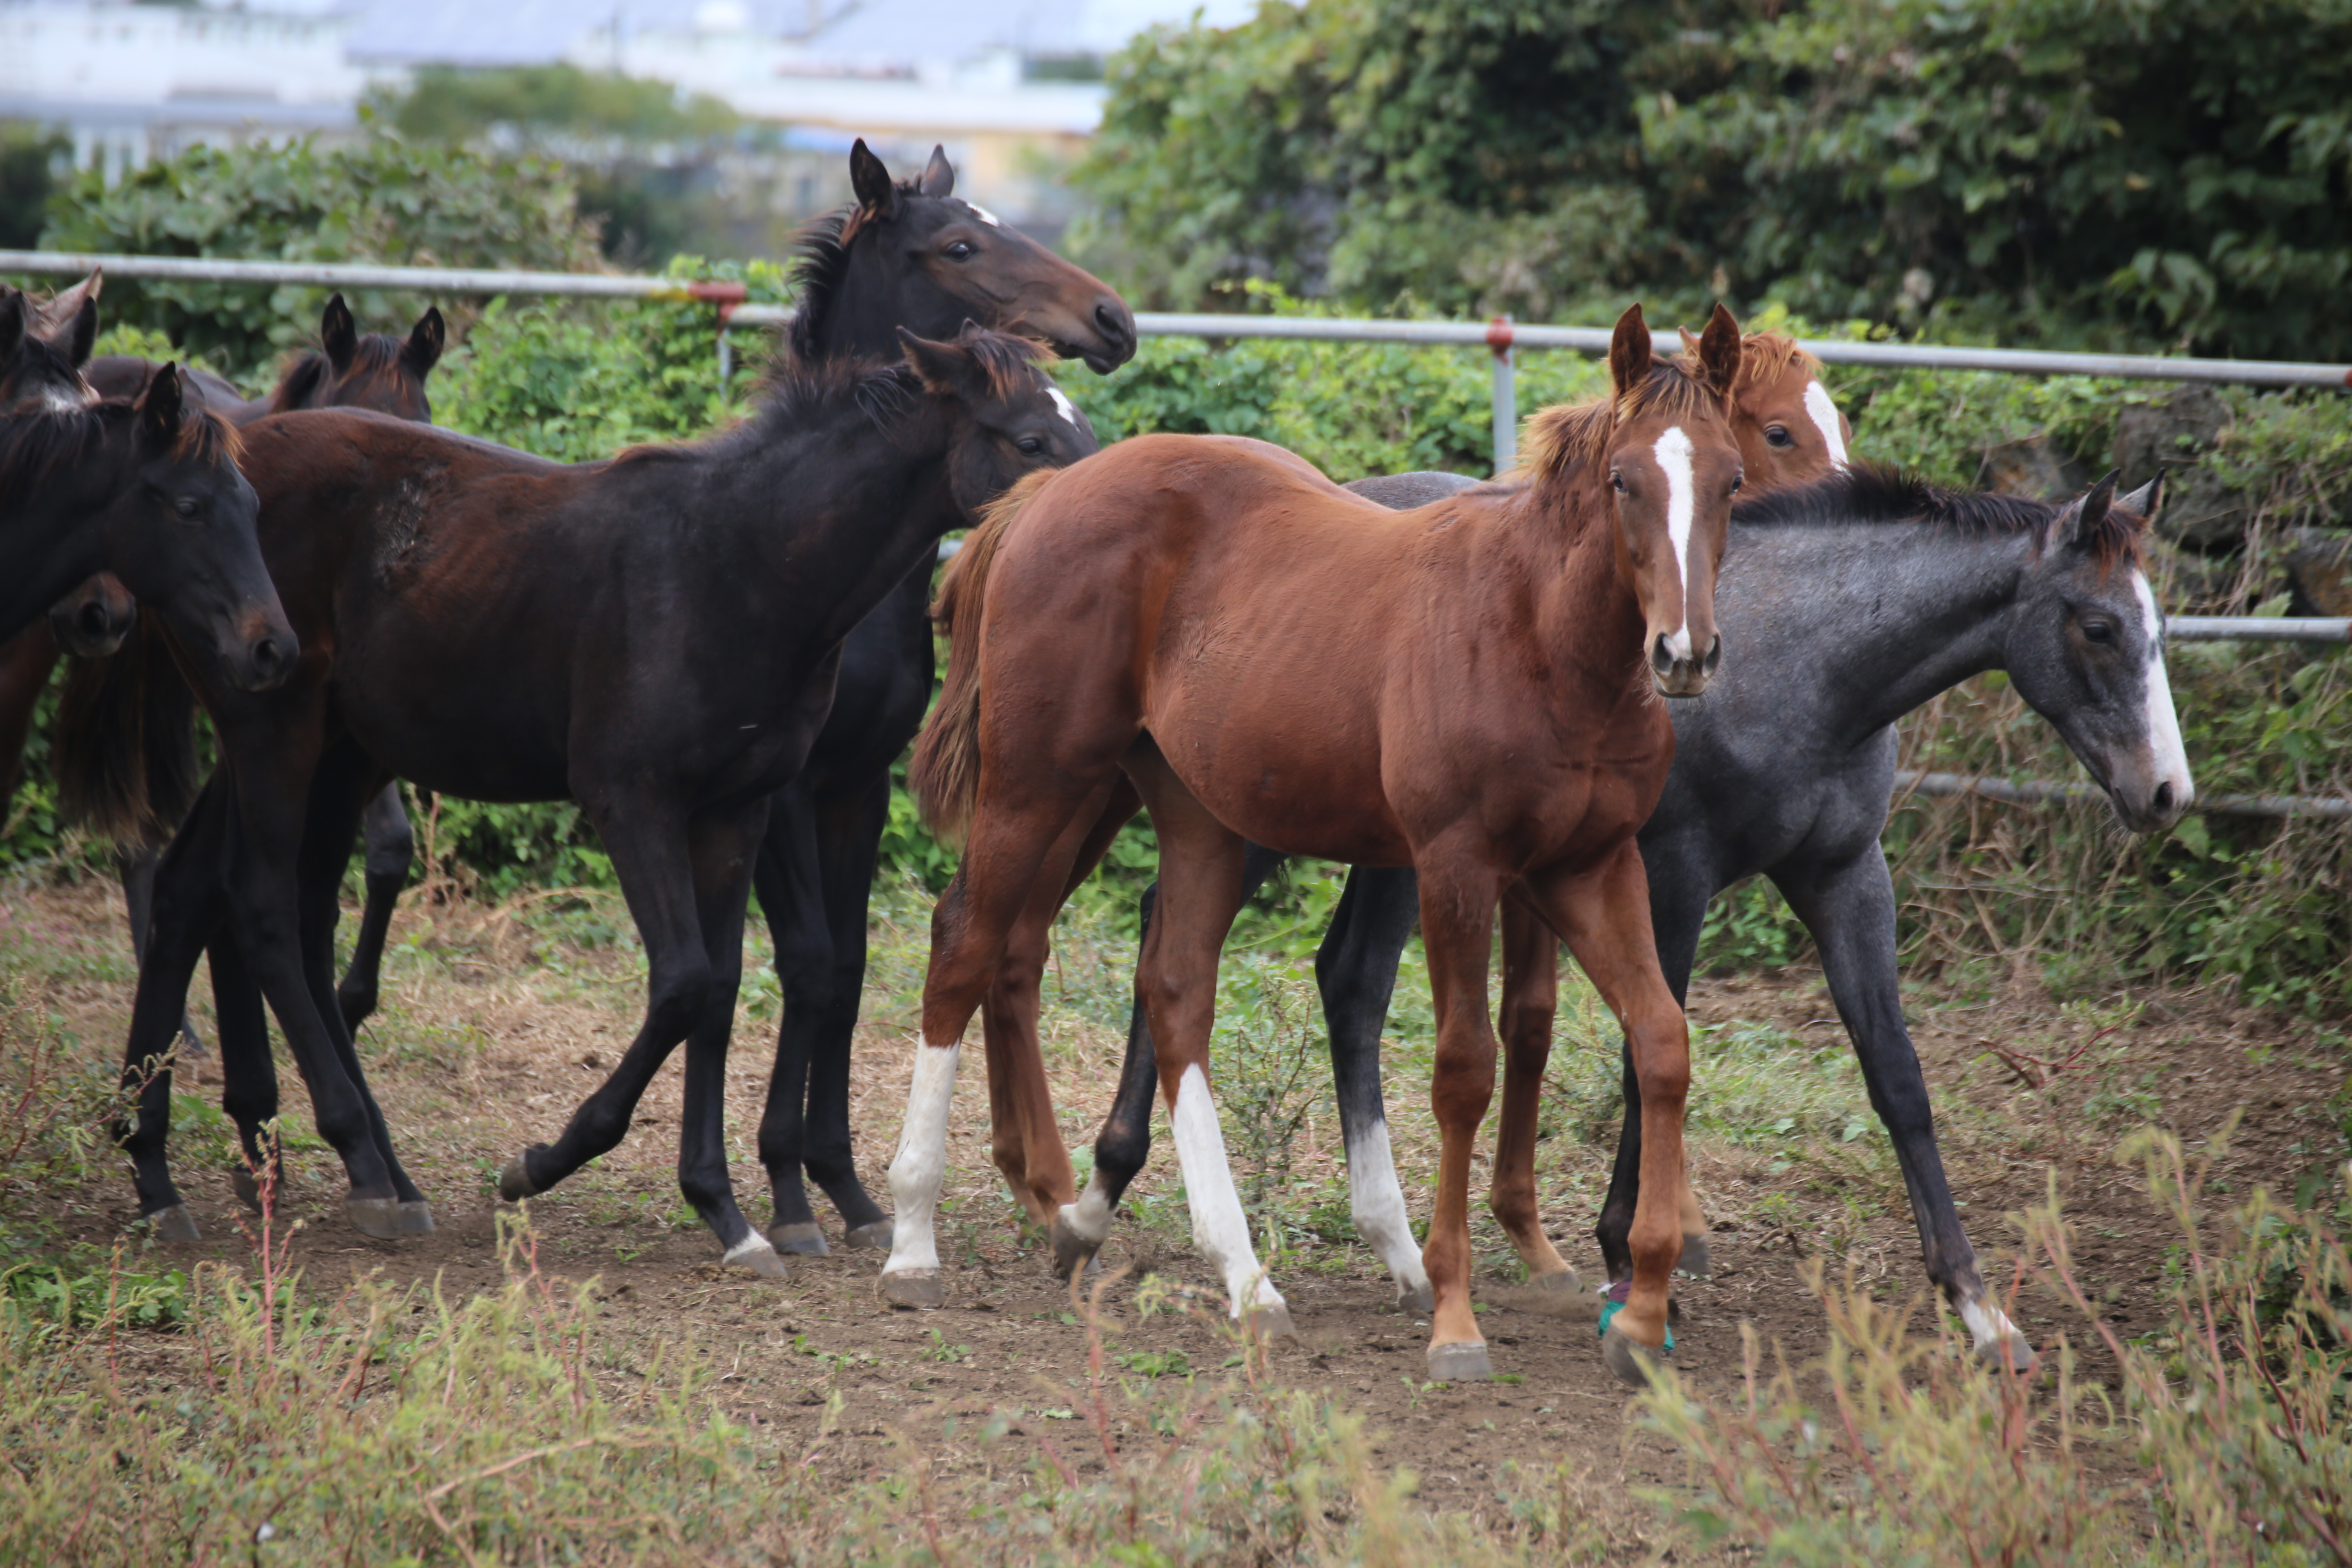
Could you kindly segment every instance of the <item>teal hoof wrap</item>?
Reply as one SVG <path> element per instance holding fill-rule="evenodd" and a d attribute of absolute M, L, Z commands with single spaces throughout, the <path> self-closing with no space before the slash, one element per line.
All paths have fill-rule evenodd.
<path fill-rule="evenodd" d="M 1608 1300 L 1602 1307 L 1598 1323 L 1597 1335 L 1605 1338 L 1610 1323 L 1624 1304 L 1616 1300 Z M 1670 1352 L 1675 1345 L 1670 1326 L 1665 1332 L 1664 1349 Z"/>

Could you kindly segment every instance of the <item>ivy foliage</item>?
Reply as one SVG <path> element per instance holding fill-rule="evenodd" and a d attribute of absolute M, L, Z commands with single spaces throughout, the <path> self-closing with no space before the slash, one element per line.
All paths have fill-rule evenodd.
<path fill-rule="evenodd" d="M 413 146 L 390 136 L 373 135 L 352 145 L 324 149 L 307 140 L 288 147 L 196 148 L 128 174 L 110 190 L 97 169 L 77 174 L 55 194 L 40 245 L 48 250 L 274 261 L 593 270 L 597 256 L 594 229 L 578 216 L 574 187 L 558 164 L 539 159 L 500 160 L 459 148 Z M 259 379 L 284 351 L 310 344 L 329 289 L 110 278 L 103 299 L 108 322 L 155 330 L 236 377 Z M 358 319 L 380 330 L 404 327 L 435 300 L 396 290 L 343 290 Z"/>
<path fill-rule="evenodd" d="M 1146 35 L 1114 62 L 1103 130 L 1076 176 L 1097 208 L 1078 238 L 1153 303 L 1246 304 L 1220 287 L 1248 277 L 1375 310 L 1408 296 L 1446 312 L 1511 310 L 1525 319 L 1598 318 L 1633 294 L 1694 316 L 1712 295 L 1944 335 L 2163 344 L 2257 357 L 2352 359 L 2352 321 L 2332 306 L 2352 277 L 2352 11 L 2345 0 L 1817 0 L 1784 7 L 1714 0 L 1587 0 L 1543 7 L 1495 0 L 1306 0 L 1232 29 L 1172 28 Z"/>

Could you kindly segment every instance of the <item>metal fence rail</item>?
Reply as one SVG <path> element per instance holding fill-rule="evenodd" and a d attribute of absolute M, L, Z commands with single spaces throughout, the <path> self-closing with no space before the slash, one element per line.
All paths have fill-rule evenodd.
<path fill-rule="evenodd" d="M 1988 776 L 1902 770 L 1895 774 L 1898 807 L 1904 792 L 1940 798 L 1974 795 L 2012 805 L 2041 805 L 2053 802 L 2104 801 L 2104 792 L 2088 784 L 2028 780 L 2013 781 Z M 2189 809 L 2197 814 L 2273 818 L 2309 817 L 2352 820 L 2352 798 L 2253 795 L 2226 794 L 2198 797 Z"/>

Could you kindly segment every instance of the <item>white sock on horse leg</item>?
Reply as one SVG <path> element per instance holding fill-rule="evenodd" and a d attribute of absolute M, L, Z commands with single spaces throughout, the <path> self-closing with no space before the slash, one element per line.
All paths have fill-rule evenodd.
<path fill-rule="evenodd" d="M 893 1246 L 884 1273 L 939 1269 L 933 1219 L 944 1176 L 948 1121 L 960 1059 L 961 1044 L 933 1048 L 919 1036 L 909 1100 L 899 1145 L 887 1173 L 894 1208 Z"/>
<path fill-rule="evenodd" d="M 1229 1165 L 1214 1104 L 1202 1068 L 1196 1064 L 1185 1068 L 1170 1117 L 1185 1184 L 1195 1244 L 1223 1273 L 1228 1292 L 1230 1315 L 1239 1318 L 1245 1305 L 1267 1307 L 1284 1304 L 1257 1260 Z"/>

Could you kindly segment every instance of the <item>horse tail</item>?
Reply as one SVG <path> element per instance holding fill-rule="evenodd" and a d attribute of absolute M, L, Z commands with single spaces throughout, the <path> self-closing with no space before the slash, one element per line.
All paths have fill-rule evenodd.
<path fill-rule="evenodd" d="M 198 787 L 194 694 L 143 613 L 118 652 L 108 658 L 75 660 L 61 696 L 52 756 L 61 816 L 119 845 L 159 846 L 169 839 L 193 803 Z"/>
<path fill-rule="evenodd" d="M 950 646 L 940 696 L 917 739 L 908 774 L 924 822 L 943 840 L 960 842 L 967 828 L 979 789 L 981 690 L 979 643 L 989 575 L 1002 540 L 1032 494 L 1055 472 L 1045 468 L 1026 475 L 983 509 L 981 522 L 968 533 L 948 568 L 930 615 Z"/>

